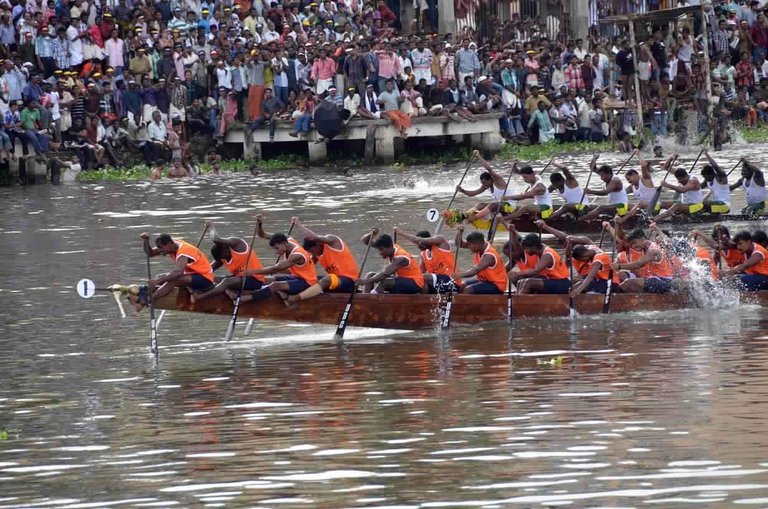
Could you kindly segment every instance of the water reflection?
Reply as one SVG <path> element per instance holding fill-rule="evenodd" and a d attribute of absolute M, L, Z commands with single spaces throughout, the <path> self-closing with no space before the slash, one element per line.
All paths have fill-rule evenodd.
<path fill-rule="evenodd" d="M 85 275 L 100 283 L 138 280 L 145 274 L 137 234 L 146 229 L 197 238 L 204 218 L 215 218 L 226 233 L 246 232 L 254 212 L 268 208 L 270 229 L 279 230 L 297 209 L 309 226 L 336 231 L 351 239 L 373 224 L 421 229 L 432 193 L 446 199 L 452 193 L 456 170 L 406 182 L 413 175 L 386 170 L 346 177 L 315 170 L 221 180 L 151 184 L 40 187 L 0 191 L 7 208 L 0 229 L 6 235 L 0 309 L 4 329 L 0 402 L 0 449 L 0 507 L 237 507 L 344 507 L 621 506 L 697 504 L 707 506 L 768 505 L 768 461 L 763 423 L 768 413 L 767 319 L 757 307 L 557 320 L 517 321 L 511 330 L 504 324 L 457 328 L 449 333 L 348 330 L 343 347 L 332 342 L 333 327 L 258 322 L 250 336 L 224 344 L 225 318 L 168 313 L 160 330 L 161 362 L 151 362 L 145 316 L 122 319 L 107 295 L 85 302 L 74 298 L 72 284 Z M 158 260 L 155 271 L 168 265 Z"/>

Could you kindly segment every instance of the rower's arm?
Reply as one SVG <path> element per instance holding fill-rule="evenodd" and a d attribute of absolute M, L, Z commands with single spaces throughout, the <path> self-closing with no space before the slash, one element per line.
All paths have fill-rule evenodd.
<path fill-rule="evenodd" d="M 536 266 L 532 269 L 525 271 L 521 271 L 517 276 L 518 279 L 537 275 L 538 274 L 549 266 L 554 265 L 554 260 L 551 254 L 545 253 L 539 260 Z"/>
<path fill-rule="evenodd" d="M 561 165 L 557 165 L 558 168 L 561 169 L 566 180 L 566 185 L 572 184 L 571 188 L 574 188 L 578 186 L 578 181 L 567 166 Z"/>
<path fill-rule="evenodd" d="M 656 260 L 660 256 L 660 252 L 656 250 L 649 250 L 648 252 L 634 262 L 617 264 L 616 266 L 618 270 L 634 270 L 640 268 L 649 263 Z"/>
<path fill-rule="evenodd" d="M 594 242 L 588 237 L 584 236 L 568 235 L 565 242 L 570 244 L 572 250 L 573 246 L 581 245 L 590 245 Z"/>
<path fill-rule="evenodd" d="M 559 230 L 552 227 L 542 220 L 536 220 L 534 223 L 537 227 L 546 232 L 551 234 L 557 238 L 559 242 L 563 244 L 567 241 L 568 235 L 564 232 Z"/>
<path fill-rule="evenodd" d="M 494 256 L 490 254 L 485 254 L 481 259 L 479 263 L 471 268 L 463 272 L 456 274 L 460 278 L 465 278 L 472 277 L 476 275 L 483 270 L 492 266 L 496 261 Z"/>
<path fill-rule="evenodd" d="M 641 177 L 643 180 L 652 182 L 652 176 L 650 170 L 650 164 L 648 161 L 641 159 L 640 161 Z M 671 156 L 664 164 L 666 165 L 669 161 L 671 161 L 673 156 Z"/>
<path fill-rule="evenodd" d="M 711 157 L 709 153 L 705 150 L 704 154 L 708 161 L 710 165 L 717 174 L 720 174 L 722 171 L 718 163 Z"/>
<path fill-rule="evenodd" d="M 303 237 L 320 244 L 329 245 L 337 250 L 342 248 L 341 242 L 337 236 L 329 234 L 327 235 L 320 235 L 311 230 L 301 223 L 298 218 L 292 218 L 292 224 L 301 232 Z"/>
<path fill-rule="evenodd" d="M 682 193 L 689 189 L 688 186 L 690 183 L 684 186 L 672 184 L 668 182 L 665 181 L 661 183 L 662 187 L 672 190 L 679 193 Z"/>
<path fill-rule="evenodd" d="M 388 266 L 383 269 L 383 271 L 374 275 L 369 278 L 358 280 L 358 285 L 360 286 L 379 282 L 386 279 L 408 263 L 408 259 L 401 257 L 396 257 Z"/>
<path fill-rule="evenodd" d="M 223 265 L 221 261 L 219 260 L 214 260 L 211 264 L 211 268 L 213 272 L 214 272 Z"/>
<path fill-rule="evenodd" d="M 741 187 L 743 183 L 743 178 L 739 178 L 735 183 L 729 186 L 730 190 L 733 191 Z"/>
<path fill-rule="evenodd" d="M 363 235 L 360 239 L 360 240 L 363 244 L 368 245 L 378 233 L 379 232 L 378 228 L 373 228 L 370 232 Z"/>
<path fill-rule="evenodd" d="M 489 188 L 486 186 L 482 186 L 479 188 L 475 190 L 464 190 L 460 185 L 457 189 L 458 191 L 467 196 L 472 197 L 476 196 L 480 194 L 485 191 L 485 190 Z"/>
<path fill-rule="evenodd" d="M 173 270 L 161 276 L 157 277 L 154 281 L 157 286 L 161 285 L 168 281 L 176 279 L 183 275 L 187 265 L 191 260 L 185 256 L 180 256 L 176 261 Z"/>
<path fill-rule="evenodd" d="M 261 275 L 265 275 L 283 272 L 293 266 L 304 260 L 304 257 L 300 254 L 296 253 L 283 261 L 261 269 L 249 270 L 244 271 L 246 276 Z"/>
<path fill-rule="evenodd" d="M 720 244 L 714 239 L 704 234 L 698 230 L 694 230 L 692 233 L 694 240 L 700 240 L 704 242 L 709 247 L 717 250 L 721 248 Z"/>
<path fill-rule="evenodd" d="M 597 274 L 602 268 L 602 262 L 598 261 L 594 261 L 591 266 L 589 273 L 585 276 L 581 283 L 574 288 L 572 294 L 573 296 L 580 295 L 585 290 L 586 290 L 595 278 Z"/>
<path fill-rule="evenodd" d="M 268 239 L 271 238 L 272 234 L 264 230 L 263 226 L 263 222 L 261 216 L 257 216 L 256 218 L 257 224 L 257 234 L 260 238 L 264 239 Z"/>
<path fill-rule="evenodd" d="M 144 240 L 143 245 L 143 250 L 146 256 L 153 257 L 163 255 L 157 247 L 154 248 L 150 246 L 149 240 L 148 236 L 142 240 Z"/>
<path fill-rule="evenodd" d="M 746 261 L 732 268 L 730 272 L 736 273 L 743 272 L 753 266 L 763 261 L 763 257 L 759 252 L 755 251 Z"/>
<path fill-rule="evenodd" d="M 607 189 L 603 189 L 605 190 L 587 188 L 584 192 L 589 195 L 603 196 L 607 196 L 608 195 L 610 191 Z"/>

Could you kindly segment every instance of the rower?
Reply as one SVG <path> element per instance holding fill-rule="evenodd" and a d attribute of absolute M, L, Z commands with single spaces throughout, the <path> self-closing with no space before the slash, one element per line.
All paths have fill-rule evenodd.
<path fill-rule="evenodd" d="M 584 292 L 605 294 L 610 274 L 611 256 L 594 246 L 580 245 L 576 245 L 572 250 L 571 254 L 573 261 L 574 267 L 579 266 L 579 273 L 583 275 L 584 279 L 579 283 L 574 286 L 570 294 L 573 297 L 577 296 Z M 618 272 L 613 272 L 613 280 L 616 290 L 619 290 L 619 279 Z"/>
<path fill-rule="evenodd" d="M 656 187 L 653 181 L 650 169 L 650 162 L 640 158 L 640 174 L 634 169 L 629 170 L 625 173 L 625 177 L 629 184 L 626 189 L 628 192 L 632 192 L 637 201 L 631 212 L 645 211 L 653 200 L 656 192 Z M 662 165 L 660 169 L 665 172 L 674 161 L 678 155 L 672 154 Z M 655 214 L 660 211 L 661 205 L 657 202 L 653 212 Z"/>
<path fill-rule="evenodd" d="M 412 255 L 407 251 L 393 242 L 392 237 L 386 234 L 381 234 L 371 245 L 378 250 L 381 257 L 390 262 L 380 273 L 370 273 L 364 278 L 356 282 L 356 286 L 365 286 L 366 293 L 420 294 L 424 285 L 424 279 L 420 267 Z M 363 236 L 361 241 L 367 245 L 370 240 L 379 230 L 375 230 Z M 374 283 L 378 283 L 374 289 Z"/>
<path fill-rule="evenodd" d="M 510 214 L 504 214 L 507 219 L 513 221 L 526 214 L 536 217 L 540 217 L 546 220 L 552 213 L 552 198 L 548 188 L 544 183 L 540 177 L 536 174 L 531 166 L 523 166 L 518 172 L 521 176 L 523 180 L 528 186 L 526 190 L 522 193 L 504 196 L 503 200 L 515 203 L 519 201 L 532 198 L 534 203 L 518 207 L 515 211 Z"/>
<path fill-rule="evenodd" d="M 558 218 L 565 214 L 572 214 L 575 218 L 587 213 L 589 209 L 589 200 L 584 193 L 577 180 L 567 166 L 555 162 L 551 163 L 563 172 L 561 173 L 555 172 L 550 175 L 550 186 L 547 188 L 550 193 L 558 191 L 566 203 L 550 215 L 549 220 L 553 220 Z"/>
<path fill-rule="evenodd" d="M 709 188 L 711 192 L 711 199 L 704 199 L 704 211 L 713 214 L 726 214 L 730 212 L 731 190 L 728 184 L 728 176 L 721 168 L 711 157 L 706 149 L 704 153 L 710 163 L 703 166 L 701 172 L 703 180 L 701 184 L 702 189 Z"/>
<path fill-rule="evenodd" d="M 699 239 L 715 250 L 715 258 L 723 259 L 728 267 L 734 267 L 740 264 L 743 260 L 743 254 L 737 248 L 735 244 L 732 240 L 728 228 L 723 225 L 715 225 L 710 238 L 697 229 L 692 232 L 694 240 Z"/>
<path fill-rule="evenodd" d="M 192 291 L 204 291 L 210 289 L 214 284 L 214 278 L 210 262 L 200 250 L 188 242 L 178 239 L 174 239 L 168 234 L 162 234 L 156 240 L 156 248 L 149 247 L 149 233 L 143 233 L 139 236 L 143 241 L 143 250 L 148 257 L 163 256 L 171 256 L 174 260 L 174 267 L 171 272 L 159 275 L 154 279 L 149 280 L 146 287 L 142 287 L 140 294 L 136 296 L 129 295 L 129 300 L 137 312 L 149 303 L 148 292 L 152 288 L 152 302 L 169 294 L 176 287 L 186 287 Z"/>
<path fill-rule="evenodd" d="M 753 242 L 765 248 L 768 248 L 768 235 L 765 231 L 761 230 L 757 230 L 752 233 L 752 238 Z"/>
<path fill-rule="evenodd" d="M 526 255 L 522 247 L 522 238 L 517 232 L 514 223 L 502 219 L 502 223 L 508 229 L 509 237 L 502 247 L 502 255 L 507 256 L 506 271 L 510 271 L 517 267 L 525 266 L 531 262 L 530 268 L 534 267 L 539 258 L 535 257 L 530 257 Z"/>
<path fill-rule="evenodd" d="M 667 293 L 671 291 L 672 285 L 673 268 L 665 253 L 655 244 L 649 241 L 643 229 L 636 229 L 627 236 L 629 249 L 626 261 L 618 261 L 611 266 L 616 271 L 629 271 L 629 276 L 621 283 L 621 290 L 626 293 Z"/>
<path fill-rule="evenodd" d="M 590 238 L 585 236 L 577 236 L 568 234 L 552 227 L 542 220 L 537 220 L 534 224 L 542 231 L 552 234 L 566 250 L 566 257 L 577 246 L 584 246 L 598 253 L 602 253 L 603 250 L 596 246 Z M 588 274 L 590 265 L 572 257 L 573 267 L 579 277 L 584 277 Z"/>
<path fill-rule="evenodd" d="M 703 195 L 700 182 L 696 177 L 689 175 L 687 171 L 682 167 L 675 170 L 674 175 L 679 185 L 672 184 L 668 182 L 662 182 L 661 186 L 682 194 L 680 203 L 671 202 L 667 202 L 662 205 L 665 210 L 656 217 L 657 222 L 669 219 L 675 214 L 692 215 L 698 214 L 704 210 Z"/>
<path fill-rule="evenodd" d="M 523 239 L 522 244 L 526 254 L 539 256 L 539 260 L 534 268 L 514 274 L 511 279 L 515 282 L 520 281 L 517 292 L 523 294 L 530 293 L 561 294 L 567 294 L 570 290 L 569 270 L 559 253 L 552 248 L 543 244 L 540 237 L 536 234 L 529 234 Z"/>
<path fill-rule="evenodd" d="M 622 216 L 628 212 L 628 199 L 627 194 L 619 177 L 614 176 L 612 167 L 608 165 L 603 165 L 599 168 L 596 168 L 596 162 L 599 155 L 595 154 L 590 164 L 590 171 L 596 171 L 604 184 L 605 188 L 601 190 L 597 189 L 587 189 L 586 194 L 608 197 L 608 204 L 598 206 L 579 218 L 580 221 L 588 221 L 597 217 L 601 214 L 608 214 Z"/>
<path fill-rule="evenodd" d="M 241 297 L 241 302 L 256 302 L 267 299 L 274 293 L 285 299 L 290 295 L 297 295 L 318 282 L 315 266 L 311 256 L 296 240 L 281 233 L 269 233 L 264 230 L 262 218 L 257 215 L 257 233 L 260 238 L 269 239 L 269 244 L 278 256 L 278 262 L 273 265 L 254 270 L 245 270 L 246 276 L 268 275 L 274 275 L 270 283 L 252 294 Z M 230 297 L 238 297 L 231 290 L 227 292 Z M 283 274 L 286 270 L 289 274 Z"/>
<path fill-rule="evenodd" d="M 451 276 L 455 272 L 454 255 L 447 240 L 439 235 L 432 236 L 428 231 L 419 231 L 414 236 L 395 227 L 394 231 L 398 235 L 417 245 L 421 252 L 420 266 L 423 273 L 425 285 L 422 289 L 434 294 L 454 291 L 458 291 L 459 287 L 455 284 Z"/>
<path fill-rule="evenodd" d="M 739 284 L 742 289 L 748 291 L 768 290 L 768 250 L 753 241 L 752 235 L 746 231 L 742 231 L 735 235 L 733 239 L 738 249 L 743 255 L 742 263 L 730 269 L 723 271 L 724 276 L 734 276 L 738 274 Z"/>
<path fill-rule="evenodd" d="M 481 187 L 474 190 L 465 190 L 461 186 L 457 186 L 456 190 L 464 195 L 472 197 L 487 191 L 491 193 L 493 200 L 491 203 L 482 202 L 462 214 L 462 218 L 469 222 L 487 217 L 498 211 L 505 215 L 515 211 L 516 203 L 504 202 L 501 208 L 498 203 L 502 203 L 506 185 L 505 178 L 495 171 L 488 162 L 483 159 L 478 150 L 475 150 L 473 154 L 479 161 L 486 170 L 479 177 Z M 445 211 L 444 214 L 450 214 L 452 211 Z"/>
<path fill-rule="evenodd" d="M 746 160 L 746 158 L 742 158 L 743 164 L 741 175 L 743 176 L 736 182 L 729 187 L 732 191 L 740 187 L 745 188 L 747 205 L 742 210 L 742 214 L 747 214 L 751 215 L 764 213 L 766 209 L 766 186 L 764 174 L 758 167 Z"/>
<path fill-rule="evenodd" d="M 349 247 L 339 236 L 331 234 L 322 235 L 314 232 L 301 223 L 298 217 L 294 217 L 291 221 L 293 226 L 302 233 L 304 238 L 302 248 L 311 254 L 313 263 L 319 263 L 327 273 L 319 281 L 300 293 L 288 296 L 286 301 L 290 306 L 301 300 L 308 300 L 325 292 L 342 293 L 349 294 L 356 291 L 355 282 L 359 273 L 359 267 Z"/>
<path fill-rule="evenodd" d="M 255 270 L 263 267 L 258 256 L 243 239 L 236 237 L 223 238 L 218 235 L 215 226 L 212 222 L 205 222 L 209 233 L 209 240 L 214 244 L 210 251 L 214 261 L 211 266 L 213 272 L 222 266 L 226 267 L 232 276 L 225 278 L 213 288 L 203 293 L 190 296 L 190 301 L 194 303 L 224 293 L 228 290 L 238 290 L 255 291 L 261 289 L 265 282 L 264 276 L 260 275 L 246 277 L 243 285 L 243 272 L 247 269 Z"/>
<path fill-rule="evenodd" d="M 463 227 L 459 227 L 457 237 L 460 247 L 469 249 L 474 255 L 474 263 L 473 267 L 465 271 L 454 274 L 454 279 L 476 278 L 476 281 L 467 284 L 463 289 L 463 293 L 472 294 L 503 294 L 507 289 L 509 283 L 506 268 L 499 254 L 492 244 L 486 241 L 484 235 L 480 232 L 473 232 L 468 235 L 465 242 L 462 238 L 463 234 Z"/>

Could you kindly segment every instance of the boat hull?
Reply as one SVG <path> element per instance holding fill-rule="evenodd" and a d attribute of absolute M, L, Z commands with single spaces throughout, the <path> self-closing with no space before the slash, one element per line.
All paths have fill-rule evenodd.
<path fill-rule="evenodd" d="M 437 327 L 440 306 L 437 295 L 360 294 L 355 297 L 348 325 L 361 327 L 414 330 Z M 349 297 L 347 294 L 325 294 L 288 308 L 277 296 L 257 303 L 250 302 L 242 304 L 239 314 L 241 318 L 336 325 Z M 467 325 L 507 320 L 507 297 L 503 295 L 454 295 L 452 307 L 451 323 Z M 611 301 L 611 312 L 616 313 L 647 311 L 665 311 L 692 307 L 686 295 L 670 294 L 615 294 Z M 567 295 L 526 295 L 512 297 L 514 319 L 529 318 L 569 317 L 569 300 Z M 182 288 L 155 302 L 156 308 L 230 316 L 234 305 L 225 295 L 192 304 L 187 291 Z M 575 300 L 576 311 L 583 315 L 602 314 L 603 295 L 580 295 Z M 768 306 L 768 292 L 754 292 L 741 295 L 742 302 Z"/>

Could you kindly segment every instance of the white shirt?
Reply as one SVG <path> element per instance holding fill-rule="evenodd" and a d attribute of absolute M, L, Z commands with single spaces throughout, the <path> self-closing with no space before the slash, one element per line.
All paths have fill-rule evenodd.
<path fill-rule="evenodd" d="M 152 121 L 148 126 L 147 132 L 150 140 L 164 143 L 166 141 L 167 135 L 166 125 L 162 121 L 159 123 Z"/>
<path fill-rule="evenodd" d="M 79 31 L 75 26 L 71 25 L 66 30 L 67 37 L 70 41 L 70 66 L 77 66 L 83 62 L 83 57 L 82 42 L 79 38 Z"/>
<path fill-rule="evenodd" d="M 115 68 L 125 66 L 124 59 L 124 43 L 122 39 L 118 39 L 116 40 L 110 37 L 104 44 L 106 53 L 109 57 L 109 66 Z"/>

